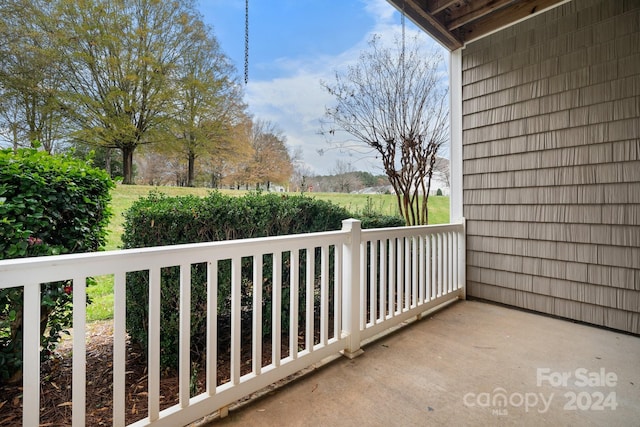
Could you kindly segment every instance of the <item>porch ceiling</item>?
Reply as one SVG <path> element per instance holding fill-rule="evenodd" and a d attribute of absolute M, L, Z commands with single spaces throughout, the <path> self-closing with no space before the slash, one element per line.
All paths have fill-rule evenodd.
<path fill-rule="evenodd" d="M 455 50 L 463 46 L 464 44 L 503 27 L 511 25 L 520 20 L 549 8 L 567 0 L 387 0 L 421 28 L 430 34 L 450 50 Z"/>

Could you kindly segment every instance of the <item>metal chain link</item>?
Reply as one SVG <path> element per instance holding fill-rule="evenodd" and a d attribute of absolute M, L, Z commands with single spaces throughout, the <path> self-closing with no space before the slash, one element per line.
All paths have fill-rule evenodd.
<path fill-rule="evenodd" d="M 245 85 L 248 84 L 249 74 L 249 0 L 245 0 L 245 43 L 244 74 L 244 79 Z"/>

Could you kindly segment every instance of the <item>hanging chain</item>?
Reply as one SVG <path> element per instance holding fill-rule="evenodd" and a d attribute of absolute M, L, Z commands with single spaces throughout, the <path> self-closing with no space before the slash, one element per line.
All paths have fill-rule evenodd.
<path fill-rule="evenodd" d="M 402 12 L 401 16 L 402 32 L 402 44 L 400 54 L 400 58 L 401 62 L 400 66 L 403 68 L 401 69 L 402 75 L 402 93 L 404 93 L 406 86 L 405 77 L 406 79 L 406 69 L 407 67 L 405 54 L 406 52 L 405 37 L 405 13 L 406 15 L 405 8 L 406 5 L 404 1 L 402 3 Z M 405 103 L 407 98 L 404 98 Z"/>
<path fill-rule="evenodd" d="M 403 118 L 403 125 L 406 125 L 407 115 L 407 105 L 408 99 L 406 85 L 406 59 L 405 55 L 406 51 L 405 38 L 406 37 L 405 32 L 405 13 L 405 2 L 404 0 L 402 5 L 401 20 L 402 36 L 401 45 L 401 86 L 402 84 L 401 92 L 402 96 Z"/>
<path fill-rule="evenodd" d="M 401 52 L 402 64 L 404 68 L 405 52 L 405 2 L 403 1 L 402 11 L 401 16 L 401 25 L 402 33 L 401 35 L 402 39 Z"/>
<path fill-rule="evenodd" d="M 244 79 L 245 85 L 248 84 L 249 74 L 249 0 L 245 0 L 245 50 L 244 55 L 245 53 L 244 62 Z"/>

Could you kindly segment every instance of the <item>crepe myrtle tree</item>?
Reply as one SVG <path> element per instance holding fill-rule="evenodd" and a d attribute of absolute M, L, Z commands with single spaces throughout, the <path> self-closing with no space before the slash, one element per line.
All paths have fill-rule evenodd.
<path fill-rule="evenodd" d="M 386 174 L 395 191 L 399 210 L 408 225 L 428 224 L 427 201 L 437 155 L 448 139 L 447 87 L 441 76 L 443 56 L 439 51 L 424 52 L 416 37 L 409 40 L 397 39 L 391 47 L 384 46 L 377 35 L 370 40 L 368 49 L 362 52 L 357 63 L 335 73 L 335 83 L 321 82 L 322 87 L 335 98 L 335 105 L 326 108 L 327 121 L 322 125 L 322 132 L 332 144 L 336 144 L 343 148 L 354 148 L 335 141 L 338 132 L 345 132 L 374 151 L 376 158 L 380 158 Z"/>

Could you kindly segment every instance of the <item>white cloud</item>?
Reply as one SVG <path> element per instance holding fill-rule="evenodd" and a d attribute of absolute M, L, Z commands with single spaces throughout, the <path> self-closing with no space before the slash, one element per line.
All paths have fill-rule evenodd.
<path fill-rule="evenodd" d="M 332 102 L 332 98 L 320 85 L 320 80 L 327 80 L 331 75 L 331 69 L 326 67 L 318 72 L 311 72 L 307 70 L 300 70 L 294 75 L 269 81 L 252 81 L 247 87 L 247 99 L 252 111 L 257 118 L 270 121 L 278 125 L 284 132 L 287 137 L 287 143 L 292 149 L 298 146 L 302 148 L 303 159 L 307 166 L 316 174 L 328 174 L 334 166 L 336 159 L 329 155 L 320 156 L 319 150 L 330 148 L 323 135 L 319 134 L 325 107 Z"/>
<path fill-rule="evenodd" d="M 365 10 L 371 15 L 375 17 L 377 23 L 387 23 L 393 21 L 393 16 L 396 10 L 387 0 L 365 0 L 361 2 L 365 5 Z"/>
<path fill-rule="evenodd" d="M 321 80 L 333 83 L 335 70 L 343 70 L 351 63 L 357 61 L 360 52 L 367 47 L 367 43 L 373 34 L 380 34 L 384 43 L 392 43 L 401 33 L 397 11 L 386 0 L 362 1 L 364 10 L 375 18 L 375 24 L 354 46 L 335 56 L 321 56 L 310 59 L 286 58 L 278 58 L 277 63 L 284 77 L 266 81 L 251 80 L 246 89 L 246 99 L 253 115 L 257 118 L 270 121 L 278 125 L 285 133 L 290 148 L 301 147 L 304 161 L 315 174 L 329 174 L 336 165 L 336 160 L 348 158 L 355 170 L 367 170 L 373 173 L 383 172 L 372 156 L 354 153 L 346 153 L 330 149 L 331 145 L 319 134 L 326 106 L 331 105 L 333 99 L 320 85 Z M 417 34 L 426 39 L 425 35 L 407 22 L 406 31 L 407 38 Z M 323 155 L 319 155 L 318 150 L 327 150 Z"/>

